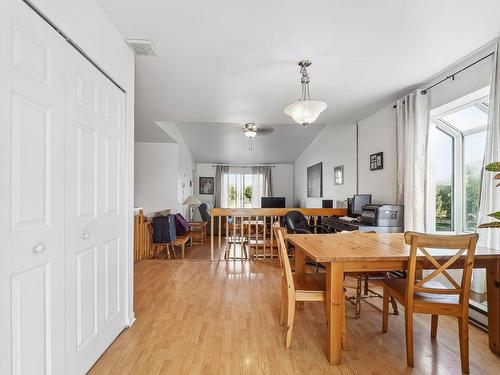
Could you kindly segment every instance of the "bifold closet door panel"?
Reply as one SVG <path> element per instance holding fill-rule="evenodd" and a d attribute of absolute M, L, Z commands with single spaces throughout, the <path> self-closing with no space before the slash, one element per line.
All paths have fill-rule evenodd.
<path fill-rule="evenodd" d="M 66 68 L 65 53 L 68 45 L 59 35 L 20 0 L 1 0 L 0 8 L 0 239 L 0 374 L 65 374 L 65 299 L 64 220 L 64 179 L 66 82 L 63 73 Z"/>
<path fill-rule="evenodd" d="M 67 78 L 68 85 L 66 135 L 66 236 L 67 298 L 67 344 L 68 372 L 77 374 L 86 372 L 124 328 L 126 323 L 125 304 L 125 201 L 124 197 L 125 139 L 124 113 L 125 95 L 76 51 L 72 51 Z"/>

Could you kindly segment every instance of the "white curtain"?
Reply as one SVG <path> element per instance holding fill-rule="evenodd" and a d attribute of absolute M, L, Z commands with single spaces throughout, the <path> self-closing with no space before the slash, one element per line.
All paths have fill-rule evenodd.
<path fill-rule="evenodd" d="M 419 89 L 398 100 L 396 104 L 396 127 L 397 149 L 397 204 L 404 204 L 404 222 L 405 230 L 410 230 L 422 232 L 426 232 L 426 204 L 427 182 L 427 154 L 428 144 L 430 99 L 428 93 L 424 95 Z"/>
<path fill-rule="evenodd" d="M 224 166 L 218 165 L 216 168 L 215 178 L 214 195 L 214 207 L 227 207 L 228 187 L 228 177 L 227 179 L 229 169 L 228 166 Z"/>
<path fill-rule="evenodd" d="M 493 178 L 495 174 L 491 172 L 484 171 L 484 166 L 490 163 L 500 161 L 500 67 L 499 44 L 497 44 L 493 60 L 489 102 L 489 110 L 485 151 L 483 162 L 480 203 L 478 215 L 478 224 L 495 221 L 486 215 L 500 210 L 500 190 L 495 186 L 498 180 L 494 181 Z M 479 237 L 480 235 L 478 244 L 489 248 L 500 249 L 500 229 L 478 229 Z M 472 284 L 472 289 L 477 292 L 484 293 L 486 289 L 486 282 L 484 270 L 474 270 Z"/>
<path fill-rule="evenodd" d="M 273 197 L 272 186 L 272 167 L 264 166 L 257 166 L 252 168 L 252 208 L 261 208 L 261 197 Z"/>

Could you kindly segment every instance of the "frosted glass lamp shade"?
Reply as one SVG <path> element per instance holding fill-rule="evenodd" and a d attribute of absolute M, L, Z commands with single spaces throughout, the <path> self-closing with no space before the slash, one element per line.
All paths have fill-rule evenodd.
<path fill-rule="evenodd" d="M 251 138 L 255 137 L 257 133 L 255 130 L 245 130 L 244 133 L 246 137 Z"/>
<path fill-rule="evenodd" d="M 193 196 L 188 196 L 183 203 L 183 204 L 188 205 L 200 205 L 201 203 L 198 198 L 197 198 Z"/>
<path fill-rule="evenodd" d="M 327 108 L 327 104 L 325 102 L 314 100 L 303 100 L 287 105 L 284 109 L 284 113 L 292 118 L 296 122 L 303 125 L 307 125 L 312 123 L 317 120 L 320 114 Z"/>

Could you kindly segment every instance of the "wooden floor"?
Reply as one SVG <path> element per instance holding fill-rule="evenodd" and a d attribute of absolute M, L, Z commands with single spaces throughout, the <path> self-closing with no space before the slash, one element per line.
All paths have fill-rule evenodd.
<path fill-rule="evenodd" d="M 213 263 L 201 260 L 152 260 L 139 262 L 135 268 L 135 312 L 137 320 L 133 326 L 122 333 L 91 370 L 91 374 L 372 374 L 460 374 L 457 326 L 455 319 L 441 318 L 437 341 L 430 340 L 430 317 L 417 315 L 415 323 L 415 369 L 406 368 L 403 316 L 389 316 L 389 333 L 381 333 L 381 304 L 378 298 L 363 303 L 361 319 L 354 319 L 354 307 L 347 303 L 348 350 L 344 352 L 343 365 L 336 367 L 330 366 L 325 357 L 325 339 L 326 329 L 323 303 L 307 303 L 304 311 L 297 311 L 291 350 L 284 348 L 285 330 L 279 324 L 279 268 L 276 260 L 241 261 Z M 470 330 L 470 350 L 471 374 L 500 374 L 500 359 L 489 350 L 486 333 L 472 326 Z M 197 255 L 207 254 L 200 249 Z"/>

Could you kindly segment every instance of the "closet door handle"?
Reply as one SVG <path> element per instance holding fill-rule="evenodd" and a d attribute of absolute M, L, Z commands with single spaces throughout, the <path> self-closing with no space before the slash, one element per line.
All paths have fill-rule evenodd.
<path fill-rule="evenodd" d="M 32 249 L 33 253 L 37 254 L 43 252 L 45 249 L 45 245 L 42 243 L 38 243 L 34 245 Z"/>
<path fill-rule="evenodd" d="M 90 237 L 90 233 L 88 232 L 84 232 L 82 238 L 84 239 L 82 240 L 86 240 Z"/>

